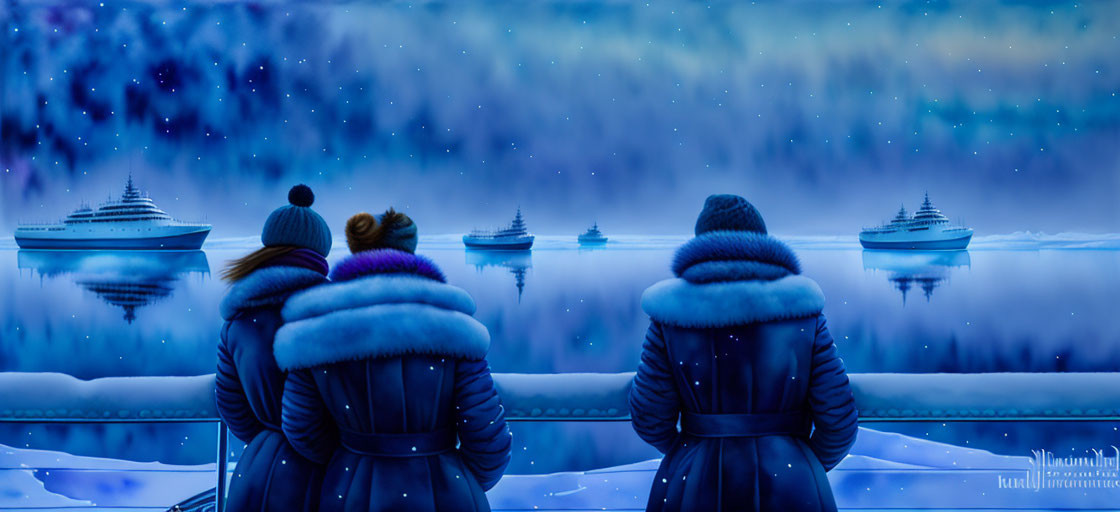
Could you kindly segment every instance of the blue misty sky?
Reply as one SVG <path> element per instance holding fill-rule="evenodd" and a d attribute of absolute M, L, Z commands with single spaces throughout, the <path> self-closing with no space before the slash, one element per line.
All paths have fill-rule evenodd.
<path fill-rule="evenodd" d="M 901 203 L 914 210 L 925 190 L 953 220 L 961 218 L 981 235 L 1026 230 L 1120 232 L 1120 2 L 1001 3 L 997 2 L 914 3 L 808 2 L 773 4 L 648 2 L 483 2 L 314 5 L 306 2 L 249 4 L 43 3 L 18 1 L 0 4 L 0 225 L 9 230 L 20 220 L 58 219 L 84 200 L 95 203 L 119 192 L 130 168 L 163 208 L 179 218 L 207 218 L 217 237 L 253 234 L 294 182 L 308 182 L 320 196 L 316 206 L 339 233 L 348 214 L 394 206 L 414 216 L 424 234 L 450 233 L 507 222 L 520 204 L 532 230 L 571 235 L 597 219 L 607 233 L 687 233 L 706 194 L 732 191 L 752 199 L 778 234 L 849 234 L 890 217 Z"/>

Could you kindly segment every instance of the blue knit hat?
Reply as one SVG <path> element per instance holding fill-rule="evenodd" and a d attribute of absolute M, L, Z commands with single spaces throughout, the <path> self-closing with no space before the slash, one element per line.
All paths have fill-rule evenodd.
<path fill-rule="evenodd" d="M 300 184 L 291 188 L 288 195 L 289 205 L 283 206 L 273 211 L 265 223 L 261 237 L 263 245 L 267 247 L 287 245 L 308 248 L 326 257 L 332 247 L 332 237 L 327 223 L 310 207 L 314 201 L 314 194 L 308 186 Z"/>
<path fill-rule="evenodd" d="M 740 196 L 728 194 L 719 194 L 708 197 L 695 225 L 695 234 L 699 235 L 712 231 L 746 231 L 766 234 L 767 230 L 762 217 L 752 204 Z"/>

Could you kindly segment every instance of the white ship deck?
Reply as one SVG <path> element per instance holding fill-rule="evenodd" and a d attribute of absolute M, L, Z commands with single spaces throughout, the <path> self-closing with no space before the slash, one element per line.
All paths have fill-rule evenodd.
<path fill-rule="evenodd" d="M 859 233 L 859 241 L 866 249 L 956 250 L 966 248 L 974 232 L 969 228 L 951 224 L 948 219 L 939 209 L 935 208 L 926 194 L 920 209 L 911 217 L 903 206 L 892 220 L 877 227 L 865 228 Z"/>
<path fill-rule="evenodd" d="M 195 250 L 199 248 L 211 230 L 208 224 L 177 221 L 156 206 L 152 199 L 135 187 L 130 175 L 120 200 L 112 200 L 102 204 L 95 210 L 87 205 L 83 205 L 68 215 L 61 223 L 47 224 L 21 224 L 15 231 L 15 240 L 23 249 L 140 249 Z"/>

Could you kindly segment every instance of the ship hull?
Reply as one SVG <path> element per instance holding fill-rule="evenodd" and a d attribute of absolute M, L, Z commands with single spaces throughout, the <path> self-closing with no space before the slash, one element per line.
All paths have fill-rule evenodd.
<path fill-rule="evenodd" d="M 970 242 L 972 235 L 970 234 L 965 236 L 956 238 L 935 240 L 870 240 L 860 237 L 860 243 L 866 249 L 903 250 L 961 250 L 966 248 Z"/>
<path fill-rule="evenodd" d="M 492 250 L 521 251 L 531 249 L 533 242 L 532 240 L 525 242 L 502 242 L 480 241 L 472 241 L 464 240 L 464 244 L 467 248 L 477 250 Z"/>
<path fill-rule="evenodd" d="M 69 238 L 21 235 L 17 232 L 15 240 L 20 249 L 77 250 L 199 250 L 211 230 L 206 229 L 171 235 L 146 237 L 120 238 Z"/>

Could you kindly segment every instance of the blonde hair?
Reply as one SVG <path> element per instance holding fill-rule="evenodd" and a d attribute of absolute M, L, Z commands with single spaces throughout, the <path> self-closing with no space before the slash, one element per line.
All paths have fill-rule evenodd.
<path fill-rule="evenodd" d="M 298 247 L 287 245 L 264 247 L 238 259 L 232 261 L 225 267 L 221 273 L 221 278 L 230 283 L 234 283 L 243 279 L 259 268 L 268 261 L 274 258 L 294 251 Z"/>

